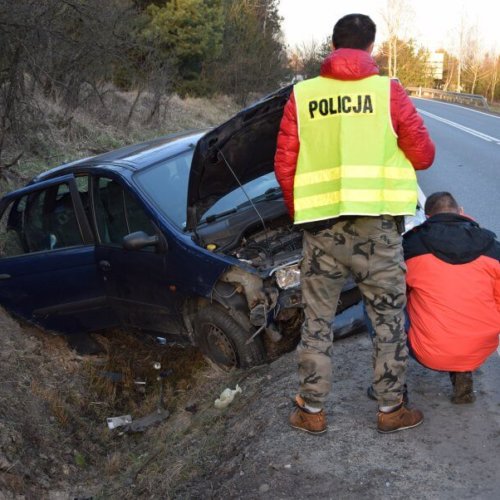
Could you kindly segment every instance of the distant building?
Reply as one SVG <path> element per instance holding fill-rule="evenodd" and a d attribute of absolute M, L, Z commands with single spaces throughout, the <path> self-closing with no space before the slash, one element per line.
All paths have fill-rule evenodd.
<path fill-rule="evenodd" d="M 427 68 L 430 76 L 435 80 L 443 80 L 444 55 L 444 53 L 440 52 L 432 52 L 429 56 L 427 63 Z"/>

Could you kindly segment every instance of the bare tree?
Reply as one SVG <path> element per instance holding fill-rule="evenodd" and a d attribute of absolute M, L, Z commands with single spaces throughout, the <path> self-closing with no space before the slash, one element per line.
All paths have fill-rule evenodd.
<path fill-rule="evenodd" d="M 446 52 L 445 60 L 445 64 L 444 73 L 445 77 L 443 85 L 443 90 L 447 92 L 455 75 L 455 71 L 457 66 L 457 59 Z"/>
<path fill-rule="evenodd" d="M 465 41 L 460 60 L 462 70 L 461 79 L 462 77 L 461 86 L 466 88 L 469 93 L 476 93 L 478 88 L 485 88 L 487 85 L 486 81 L 491 70 L 490 66 L 487 63 L 487 54 L 482 45 L 477 26 L 470 26 L 465 32 Z"/>
<path fill-rule="evenodd" d="M 464 87 L 464 72 L 466 69 L 467 64 L 466 59 L 470 59 L 471 52 L 469 48 L 469 44 L 478 45 L 477 38 L 477 27 L 473 27 L 469 22 L 466 13 L 462 10 L 458 27 L 455 31 L 455 52 L 457 59 L 457 76 L 456 91 L 461 92 Z"/>
<path fill-rule="evenodd" d="M 471 49 L 464 61 L 465 63 L 464 69 L 466 73 L 469 77 L 470 83 L 470 88 L 469 86 L 470 93 L 474 94 L 475 93 L 478 80 L 482 79 L 487 74 L 487 70 L 485 71 L 483 60 L 483 56 L 478 50 L 474 51 L 471 45 Z"/>
<path fill-rule="evenodd" d="M 496 89 L 500 76 L 500 55 L 496 54 L 495 55 L 492 59 L 493 59 L 491 66 L 491 71 L 490 75 L 489 88 L 490 100 L 492 103 L 495 99 Z"/>
<path fill-rule="evenodd" d="M 293 69 L 295 76 L 300 75 L 305 78 L 311 78 L 319 75 L 321 63 L 331 50 L 331 41 L 329 37 L 322 43 L 320 43 L 313 39 L 308 43 L 304 42 L 293 49 L 289 57 L 289 63 Z"/>
<path fill-rule="evenodd" d="M 128 53 L 134 40 L 130 36 L 134 13 L 130 0 L 24 0 L 0 0 L 0 7 L 0 118 L 0 165 L 13 162 L 11 160 L 1 161 L 6 149 L 10 150 L 9 156 L 17 157 L 19 148 L 41 154 L 46 148 L 51 128 L 49 123 L 50 117 L 42 100 L 57 102 L 65 107 L 64 123 L 71 124 L 72 114 L 75 109 L 87 103 L 89 98 L 97 98 L 101 108 L 105 106 L 103 95 L 108 89 L 117 67 L 129 64 Z"/>
<path fill-rule="evenodd" d="M 388 75 L 391 77 L 398 77 L 398 56 L 400 48 L 400 41 L 408 39 L 408 30 L 409 22 L 413 14 L 413 10 L 408 1 L 409 0 L 387 0 L 385 8 L 382 15 L 387 33 L 387 47 Z"/>

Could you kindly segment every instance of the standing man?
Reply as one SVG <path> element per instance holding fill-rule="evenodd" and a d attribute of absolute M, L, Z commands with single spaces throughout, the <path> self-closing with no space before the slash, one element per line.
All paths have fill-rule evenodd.
<path fill-rule="evenodd" d="M 323 405 L 331 388 L 332 371 L 331 356 L 333 335 L 331 324 L 343 285 L 348 275 L 352 274 L 362 293 L 369 316 L 376 331 L 374 343 L 374 391 L 379 403 L 378 430 L 384 433 L 415 427 L 423 421 L 422 412 L 405 407 L 402 399 L 408 356 L 403 312 L 406 302 L 405 268 L 399 226 L 403 215 L 415 213 L 417 198 L 415 169 L 425 169 L 433 163 L 435 148 L 421 119 L 401 85 L 385 77 L 378 76 L 379 70 L 371 56 L 377 27 L 369 17 L 361 14 L 351 14 L 339 19 L 333 30 L 333 51 L 322 64 L 320 76 L 296 84 L 284 110 L 275 157 L 275 173 L 283 191 L 286 204 L 295 224 L 301 224 L 304 230 L 301 276 L 305 315 L 298 352 L 300 389 L 290 421 L 292 427 L 312 433 L 323 433 L 327 426 Z"/>
<path fill-rule="evenodd" d="M 463 211 L 450 192 L 437 192 L 427 198 L 425 206 L 427 221 L 405 234 L 403 243 L 407 269 L 409 330 L 408 334 L 410 346 L 417 360 L 426 367 L 441 371 L 449 371 L 453 387 L 452 402 L 456 404 L 472 403 L 474 399 L 472 371 L 478 368 L 498 347 L 500 330 L 500 245 L 492 232 L 482 228 L 474 221 L 463 215 Z"/>

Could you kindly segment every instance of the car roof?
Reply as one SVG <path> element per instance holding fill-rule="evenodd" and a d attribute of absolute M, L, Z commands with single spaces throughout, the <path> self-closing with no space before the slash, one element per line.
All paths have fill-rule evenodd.
<path fill-rule="evenodd" d="M 127 146 L 101 154 L 63 164 L 46 171 L 40 174 L 33 179 L 30 183 L 36 183 L 73 171 L 79 167 L 95 166 L 122 167 L 134 171 L 144 168 L 164 159 L 177 154 L 189 148 L 193 148 L 201 137 L 206 133 L 205 129 L 172 134 L 157 138 L 137 144 Z"/>

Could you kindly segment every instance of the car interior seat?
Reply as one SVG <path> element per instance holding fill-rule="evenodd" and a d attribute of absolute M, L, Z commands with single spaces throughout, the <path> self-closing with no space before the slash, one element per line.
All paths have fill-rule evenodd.
<path fill-rule="evenodd" d="M 68 192 L 57 198 L 53 205 L 52 210 L 48 211 L 48 229 L 50 236 L 49 244 L 51 249 L 60 248 L 79 245 L 83 242 L 73 205 L 71 194 Z"/>
<path fill-rule="evenodd" d="M 105 187 L 99 188 L 99 198 L 102 204 L 103 225 L 106 229 L 105 242 L 115 244 L 121 245 L 123 237 L 129 232 L 124 209 L 124 203 L 123 188 L 117 183 L 111 180 Z"/>

